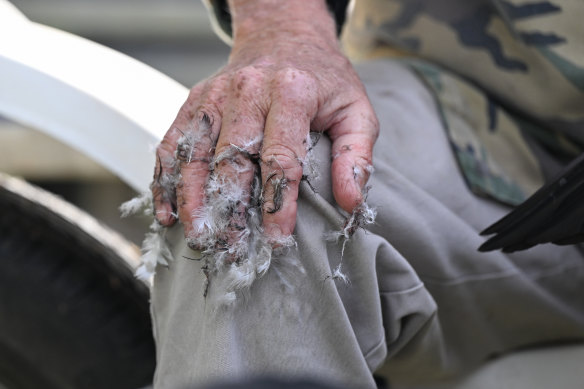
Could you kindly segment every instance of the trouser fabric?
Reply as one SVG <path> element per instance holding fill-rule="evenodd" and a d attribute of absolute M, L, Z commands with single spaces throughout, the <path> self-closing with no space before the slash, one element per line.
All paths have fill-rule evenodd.
<path fill-rule="evenodd" d="M 476 248 L 485 240 L 477 233 L 509 211 L 507 207 L 469 192 L 455 161 L 433 98 L 423 83 L 406 67 L 388 59 L 361 64 L 358 69 L 380 121 L 381 133 L 374 149 L 374 167 L 367 202 L 379 212 L 375 224 L 357 232 L 345 245 L 325 239 L 328 232 L 341 230 L 345 217 L 334 202 L 330 181 L 330 142 L 323 136 L 314 149 L 321 175 L 309 184 L 301 182 L 295 233 L 297 247 L 273 259 L 270 271 L 239 296 L 236 304 L 228 308 L 215 305 L 214 294 L 221 293 L 211 282 L 207 297 L 203 297 L 205 276 L 198 261 L 189 259 L 198 256 L 185 245 L 181 226 L 174 227 L 166 233 L 175 259 L 166 267 L 158 266 L 152 293 L 152 308 L 157 351 L 156 388 L 194 387 L 217 379 L 236 379 L 253 375 L 302 376 L 340 383 L 354 387 L 376 387 L 371 373 L 379 368 L 395 383 L 427 383 L 465 373 L 490 358 L 519 348 L 559 341 L 584 340 L 584 261 L 578 248 L 546 245 L 515 254 L 497 252 L 479 253 Z M 330 276 L 340 261 L 349 283 Z"/>

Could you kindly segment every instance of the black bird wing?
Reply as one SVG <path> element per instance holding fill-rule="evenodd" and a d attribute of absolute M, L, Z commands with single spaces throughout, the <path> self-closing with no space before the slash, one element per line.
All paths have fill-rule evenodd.
<path fill-rule="evenodd" d="M 505 252 L 510 252 L 527 249 L 538 244 L 551 242 L 560 245 L 579 243 L 584 241 L 584 154 L 582 154 L 561 171 L 555 179 L 540 189 L 510 213 L 483 231 L 481 235 L 496 234 L 479 247 L 479 251 L 488 251 L 501 249 Z"/>

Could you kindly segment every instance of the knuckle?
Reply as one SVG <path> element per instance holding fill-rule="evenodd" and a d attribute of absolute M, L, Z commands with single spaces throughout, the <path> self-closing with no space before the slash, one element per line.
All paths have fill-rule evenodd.
<path fill-rule="evenodd" d="M 298 156 L 293 148 L 285 144 L 279 144 L 277 145 L 272 145 L 262 150 L 261 154 L 261 158 L 262 162 L 266 163 L 275 158 L 280 164 L 284 163 L 288 166 L 298 165 Z"/>
<path fill-rule="evenodd" d="M 358 166 L 363 169 L 366 169 L 363 171 L 367 172 L 369 171 L 368 169 L 372 164 L 372 162 L 371 155 L 367 154 L 363 154 L 365 155 L 360 155 L 356 157 L 354 161 L 354 165 Z"/>
<path fill-rule="evenodd" d="M 162 187 L 159 182 L 156 181 L 158 180 L 154 180 L 151 184 L 150 186 L 150 190 L 152 194 L 153 198 L 153 201 L 155 208 L 159 206 L 163 202 L 162 195 L 163 195 L 162 191 Z"/>
<path fill-rule="evenodd" d="M 224 74 L 220 74 L 200 84 L 202 86 L 197 89 L 199 93 L 193 93 L 194 89 L 190 93 L 195 96 L 192 100 L 189 96 L 190 103 L 187 110 L 190 115 L 190 119 L 195 119 L 195 116 L 201 111 L 205 112 L 211 116 L 217 117 L 221 114 L 223 106 L 227 97 L 226 93 L 228 82 L 228 77 Z"/>
<path fill-rule="evenodd" d="M 287 84 L 297 83 L 301 83 L 306 81 L 310 81 L 312 77 L 309 72 L 302 70 L 296 68 L 291 66 L 287 66 L 281 68 L 276 71 L 276 75 L 278 79 Z"/>
<path fill-rule="evenodd" d="M 290 67 L 286 67 L 276 71 L 274 81 L 275 79 L 275 89 L 280 99 L 291 100 L 298 103 L 302 102 L 309 104 L 313 102 L 317 95 L 317 88 L 318 90 L 317 79 L 309 72 Z"/>
<path fill-rule="evenodd" d="M 256 89 L 260 86 L 263 80 L 263 72 L 259 69 L 253 66 L 245 66 L 234 71 L 231 78 L 231 89 L 237 93 L 238 92 L 246 91 Z"/>
<path fill-rule="evenodd" d="M 284 89 L 295 89 L 299 87 L 304 87 L 313 85 L 316 81 L 312 74 L 306 71 L 301 70 L 291 67 L 286 67 L 276 71 L 275 77 L 278 82 L 279 86 Z"/>
<path fill-rule="evenodd" d="M 186 102 L 190 101 L 195 100 L 199 98 L 206 85 L 206 83 L 204 82 L 200 82 L 191 88 L 190 90 Z"/>
<path fill-rule="evenodd" d="M 238 111 L 245 114 L 255 121 L 262 120 L 267 109 L 265 88 L 266 70 L 259 67 L 250 65 L 234 70 L 231 75 L 230 84 L 228 94 L 228 98 L 230 102 L 230 106 L 226 111 Z M 243 117 L 238 119 L 246 120 Z"/>
<path fill-rule="evenodd" d="M 196 112 L 198 112 L 199 120 L 203 120 L 204 116 L 207 116 L 210 127 L 213 127 L 213 125 L 216 121 L 216 118 L 221 118 L 222 108 L 224 97 L 222 96 L 216 96 L 210 95 L 203 101 L 197 106 Z"/>
<path fill-rule="evenodd" d="M 163 141 L 158 144 L 156 148 L 156 153 L 157 159 L 161 162 L 163 170 L 165 167 L 164 161 L 168 158 L 174 156 L 174 152 L 176 148 L 176 142 L 172 142 L 166 139 L 168 132 Z"/>
<path fill-rule="evenodd" d="M 372 131 L 375 140 L 376 139 L 377 139 L 379 135 L 380 131 L 380 125 L 379 120 L 376 114 L 372 111 L 370 115 L 368 116 L 367 120 L 370 122 Z"/>
<path fill-rule="evenodd" d="M 188 121 L 193 119 L 196 112 L 196 106 L 205 90 L 207 83 L 202 82 L 192 87 L 185 102 L 181 107 L 176 120 L 180 120 L 180 119 Z"/>
<path fill-rule="evenodd" d="M 379 120 L 367 96 L 365 94 L 357 105 L 357 112 L 359 112 L 362 125 L 362 129 L 363 128 L 373 135 L 372 138 L 377 140 L 380 130 L 380 125 Z"/>
<path fill-rule="evenodd" d="M 261 163 L 263 167 L 267 167 L 268 171 L 271 171 L 280 169 L 288 173 L 286 175 L 292 175 L 291 179 L 299 179 L 302 174 L 302 167 L 298 155 L 291 147 L 284 145 L 280 145 L 276 146 L 272 146 L 262 151 L 261 156 Z"/>

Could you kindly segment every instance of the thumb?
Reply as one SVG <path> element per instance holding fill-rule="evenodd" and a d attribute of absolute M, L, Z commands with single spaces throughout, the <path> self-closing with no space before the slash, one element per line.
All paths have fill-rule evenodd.
<path fill-rule="evenodd" d="M 355 207 L 363 203 L 363 189 L 369 178 L 372 168 L 372 157 L 373 147 L 379 133 L 379 122 L 368 100 L 367 101 L 359 104 L 354 104 L 347 109 L 343 119 L 332 127 L 329 131 L 329 135 L 332 140 L 332 178 L 333 194 L 338 205 L 350 214 Z"/>

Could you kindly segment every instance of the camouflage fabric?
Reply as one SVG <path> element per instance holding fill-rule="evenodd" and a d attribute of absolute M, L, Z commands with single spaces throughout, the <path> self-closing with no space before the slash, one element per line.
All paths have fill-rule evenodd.
<path fill-rule="evenodd" d="M 564 162 L 580 153 L 584 144 L 584 26 L 581 21 L 584 16 L 584 3 L 571 0 L 538 1 L 504 0 L 357 0 L 344 31 L 343 41 L 348 54 L 356 59 L 371 58 L 391 49 L 414 68 L 434 93 L 454 151 L 470 188 L 475 192 L 509 204 L 518 204 L 545 182 L 540 153 L 535 154 L 534 147 Z"/>
<path fill-rule="evenodd" d="M 355 0 L 344 26 L 342 40 L 346 52 L 354 61 L 382 56 L 396 56 L 410 65 L 426 83 L 435 96 L 456 157 L 469 186 L 475 193 L 488 196 L 508 204 L 518 204 L 542 185 L 552 169 L 545 163 L 552 160 L 566 163 L 584 149 L 584 20 L 584 2 L 574 0 Z M 230 33 L 229 14 L 225 0 L 205 0 L 226 42 Z M 346 1 L 338 1 L 339 7 L 333 1 L 327 1 L 338 22 L 343 20 Z"/>

